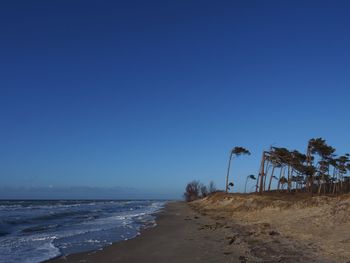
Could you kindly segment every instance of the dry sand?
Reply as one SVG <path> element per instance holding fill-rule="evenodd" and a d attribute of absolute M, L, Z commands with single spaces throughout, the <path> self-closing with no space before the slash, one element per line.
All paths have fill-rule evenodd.
<path fill-rule="evenodd" d="M 350 262 L 350 196 L 336 197 L 311 197 L 307 195 L 238 195 L 227 195 L 220 192 L 209 197 L 188 204 L 183 202 L 170 202 L 157 218 L 157 227 L 144 230 L 141 235 L 133 239 L 111 245 L 100 251 L 74 254 L 63 258 L 56 259 L 49 262 L 139 262 L 171 263 L 176 262 L 319 262 Z"/>
<path fill-rule="evenodd" d="M 276 193 L 262 195 L 228 195 L 219 192 L 213 196 L 195 202 L 191 204 L 199 213 L 216 218 L 218 223 L 225 226 L 230 226 L 232 230 L 232 249 L 235 250 L 235 246 L 244 244 L 247 262 L 350 262 L 350 194 L 337 197 L 319 196 L 312 197 L 308 194 L 280 194 Z"/>

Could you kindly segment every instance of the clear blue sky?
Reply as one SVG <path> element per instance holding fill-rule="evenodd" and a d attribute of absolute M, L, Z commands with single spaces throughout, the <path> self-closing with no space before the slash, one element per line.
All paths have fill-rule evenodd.
<path fill-rule="evenodd" d="M 349 132 L 350 66 L 350 1 L 91 1 L 5 1 L 0 2 L 0 187 L 69 187 L 73 186 L 108 187 L 132 187 L 156 193 L 169 191 L 169 196 L 181 196 L 185 184 L 194 178 L 207 183 L 213 179 L 220 188 L 224 186 L 228 154 L 232 146 L 248 147 L 253 155 L 234 160 L 232 174 L 237 186 L 236 190 L 243 190 L 245 175 L 257 172 L 262 151 L 272 145 L 305 150 L 307 140 L 312 137 L 323 137 L 342 154 L 350 150 Z"/>

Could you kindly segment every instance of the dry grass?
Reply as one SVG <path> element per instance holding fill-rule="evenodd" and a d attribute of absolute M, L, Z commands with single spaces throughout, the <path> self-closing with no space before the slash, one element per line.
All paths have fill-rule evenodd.
<path fill-rule="evenodd" d="M 228 194 L 221 192 L 215 193 L 203 199 L 193 202 L 192 206 L 199 211 L 218 218 L 224 218 L 241 225 L 253 229 L 259 242 L 268 242 L 260 234 L 265 231 L 264 226 L 269 225 L 272 230 L 280 234 L 278 237 L 282 244 L 284 239 L 293 240 L 297 243 L 301 244 L 305 244 L 305 251 L 317 258 L 321 257 L 328 262 L 350 262 L 350 194 L 346 194 L 338 196 L 314 196 L 304 193 L 281 193 L 275 192 L 262 195 L 256 194 Z"/>

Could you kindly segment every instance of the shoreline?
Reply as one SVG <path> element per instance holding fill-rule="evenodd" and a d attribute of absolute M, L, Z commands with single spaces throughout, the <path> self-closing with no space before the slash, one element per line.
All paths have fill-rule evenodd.
<path fill-rule="evenodd" d="M 45 262 L 53 263 L 72 262 L 126 262 L 130 263 L 149 262 L 161 263 L 190 262 L 227 262 L 239 262 L 239 252 L 235 253 L 217 253 L 226 242 L 221 233 L 215 235 L 200 227 L 213 223 L 211 217 L 201 216 L 186 203 L 179 201 L 170 201 L 164 206 L 163 210 L 158 213 L 155 220 L 157 225 L 154 227 L 141 230 L 141 234 L 131 239 L 115 243 L 100 250 L 95 250 L 87 252 L 76 253 L 51 259 Z"/>
<path fill-rule="evenodd" d="M 348 214 L 350 205 L 350 196 L 336 197 L 313 197 L 302 195 L 266 195 L 262 196 L 251 194 L 246 195 L 218 193 L 208 197 L 188 203 L 177 201 L 168 202 L 156 216 L 156 227 L 140 230 L 141 234 L 131 239 L 115 243 L 100 250 L 78 253 L 53 259 L 45 262 L 55 263 L 70 262 L 76 263 L 109 262 L 135 263 L 144 262 L 156 263 L 199 262 L 236 262 L 240 263 L 257 262 L 281 262 L 288 263 L 301 262 L 328 263 L 349 262 L 350 258 L 349 246 L 350 242 L 347 230 L 350 225 Z"/>
<path fill-rule="evenodd" d="M 164 201 L 164 204 L 162 208 L 157 211 L 152 213 L 150 215 L 154 216 L 154 220 L 151 226 L 149 223 L 148 223 L 140 227 L 138 234 L 137 234 L 133 237 L 123 240 L 119 240 L 99 249 L 95 249 L 87 251 L 71 253 L 72 254 L 63 255 L 59 255 L 49 259 L 42 261 L 42 263 L 57 262 L 69 262 L 66 260 L 71 260 L 67 258 L 69 258 L 75 255 L 80 255 L 82 256 L 96 253 L 97 252 L 101 252 L 105 250 L 107 248 L 113 246 L 122 242 L 125 242 L 136 238 L 142 234 L 146 231 L 154 228 L 158 226 L 157 222 L 159 217 L 163 214 L 166 207 L 168 203 L 173 202 L 181 202 L 179 201 L 171 201 L 167 200 L 169 201 Z"/>

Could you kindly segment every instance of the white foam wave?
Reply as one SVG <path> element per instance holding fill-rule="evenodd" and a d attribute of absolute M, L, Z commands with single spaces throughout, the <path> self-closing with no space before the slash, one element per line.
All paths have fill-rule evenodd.
<path fill-rule="evenodd" d="M 105 202 L 96 202 L 76 204 L 65 204 L 63 203 L 54 205 L 32 206 L 40 209 L 33 211 L 30 210 L 29 206 L 23 206 L 20 203 L 10 214 L 2 210 L 0 217 L 6 216 L 6 220 L 14 220 L 18 218 L 22 220 L 10 227 L 15 227 L 17 231 L 5 236 L 0 237 L 0 263 L 9 263 L 20 262 L 29 263 L 40 262 L 60 255 L 59 247 L 64 254 L 81 251 L 86 248 L 91 249 L 100 248 L 116 241 L 130 239 L 140 234 L 140 228 L 152 227 L 156 225 L 153 214 L 161 210 L 164 206 L 165 202 L 155 201 L 107 201 Z M 36 218 L 42 215 L 44 216 L 40 222 L 47 220 L 54 220 L 59 227 L 46 229 L 35 232 L 35 231 L 23 234 L 22 230 L 30 224 L 34 226 L 38 220 L 30 221 L 33 217 Z M 57 217 L 49 217 L 45 216 L 51 213 L 67 212 L 67 216 Z M 83 216 L 85 211 L 93 215 L 87 218 L 75 216 L 74 211 L 82 212 Z M 76 246 L 80 246 L 79 250 L 74 250 Z M 22 222 L 26 217 L 30 220 Z M 89 209 L 86 205 L 90 205 Z"/>

